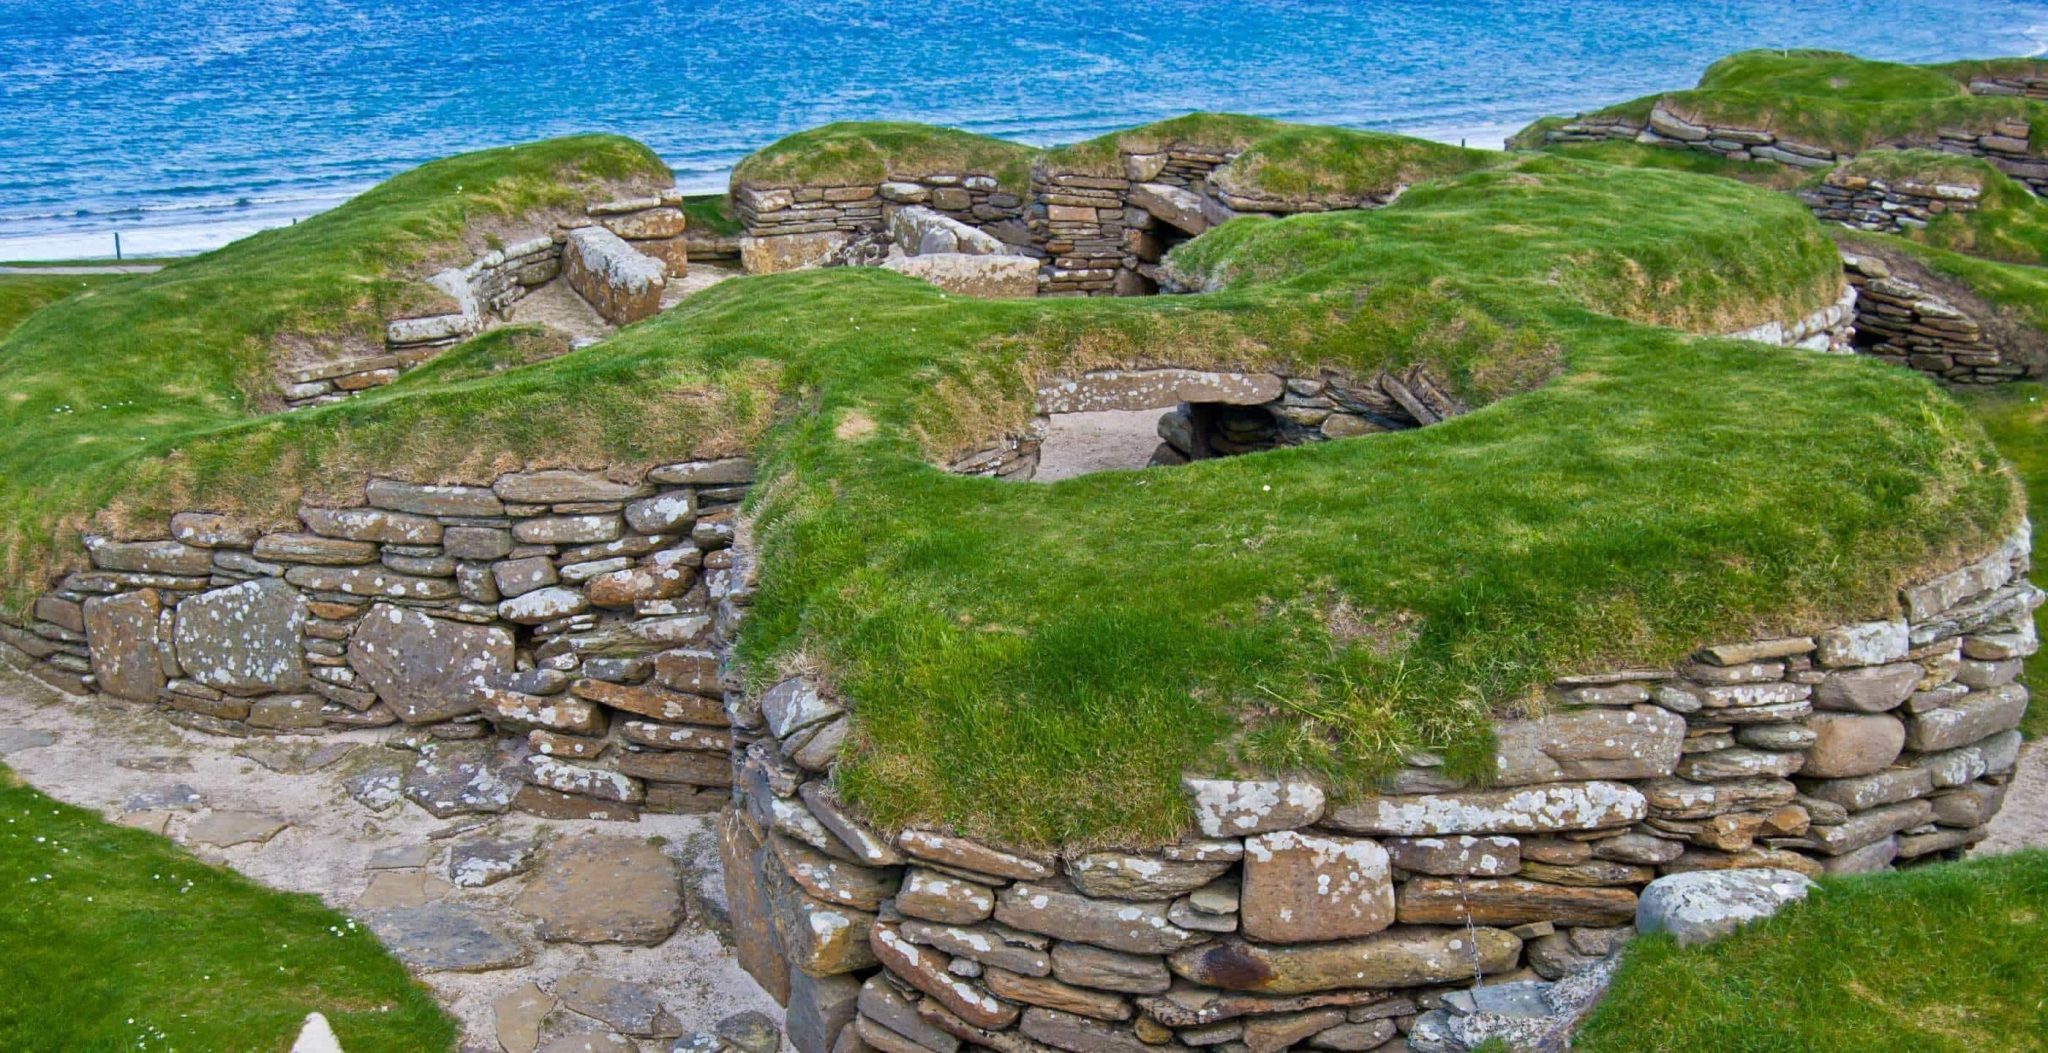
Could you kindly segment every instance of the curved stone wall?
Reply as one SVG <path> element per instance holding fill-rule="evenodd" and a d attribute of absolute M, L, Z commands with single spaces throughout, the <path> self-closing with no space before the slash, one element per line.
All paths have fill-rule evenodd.
<path fill-rule="evenodd" d="M 487 486 L 424 486 L 391 479 L 370 479 L 357 506 L 300 508 L 295 528 L 275 531 L 204 511 L 175 515 L 163 540 L 87 539 L 91 567 L 62 577 L 19 626 L 0 621 L 0 655 L 57 689 L 158 706 L 173 723 L 212 734 L 235 736 L 398 725 L 423 750 L 402 791 L 438 815 L 523 809 L 563 817 L 631 819 L 641 811 L 711 811 L 723 806 L 732 776 L 719 656 L 732 624 L 735 514 L 753 474 L 746 460 L 731 459 L 667 464 L 631 481 L 564 469 L 509 473 Z"/>
<path fill-rule="evenodd" d="M 1560 978 L 1590 967 L 1632 935 L 1639 890 L 1660 874 L 1770 867 L 1807 874 L 1860 872 L 1952 854 L 1980 840 L 2014 768 L 2027 693 L 2014 679 L 2037 644 L 2030 616 L 2043 594 L 2025 580 L 2030 538 L 2024 531 L 1988 557 L 1906 590 L 1882 618 L 1800 637 L 1708 646 L 1674 669 L 1622 669 L 1562 678 L 1550 686 L 1547 714 L 1498 725 L 1495 775 L 1485 788 L 1446 777 L 1435 758 L 1418 754 L 1376 794 L 1339 802 L 1310 780 L 1186 780 L 1192 831 L 1183 841 L 1143 850 L 1026 850 L 922 828 L 889 833 L 866 826 L 831 790 L 831 765 L 848 728 L 845 704 L 806 678 L 784 680 L 756 697 L 734 696 L 736 808 L 721 820 L 723 862 L 742 964 L 788 1008 L 788 1033 L 800 1052 L 956 1053 L 963 1045 L 1015 1053 L 1169 1050 L 1211 1046 L 1233 1051 L 1461 1049 L 1431 1011 L 1464 1012 L 1474 979 Z"/>

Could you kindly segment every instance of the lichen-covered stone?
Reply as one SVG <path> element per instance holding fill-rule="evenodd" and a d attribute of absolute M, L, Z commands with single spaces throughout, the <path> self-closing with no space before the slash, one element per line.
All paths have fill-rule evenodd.
<path fill-rule="evenodd" d="M 1578 925 L 1613 925 L 1627 922 L 1635 910 L 1635 893 L 1626 888 L 1572 887 L 1515 878 L 1457 880 L 1436 878 L 1414 878 L 1400 886 L 1397 915 L 1403 924 L 1460 924 L 1469 920 L 1478 924 L 1513 925 L 1539 921 Z"/>
<path fill-rule="evenodd" d="M 277 579 L 259 579 L 226 588 L 213 590 L 185 600 L 178 605 L 173 637 L 179 663 L 188 677 L 208 687 L 236 694 L 298 691 L 309 682 L 300 646 L 309 615 L 304 601 L 297 591 Z"/>
<path fill-rule="evenodd" d="M 144 588 L 135 592 L 87 598 L 83 604 L 83 619 L 93 673 L 101 692 L 133 701 L 154 701 L 167 680 L 160 655 L 161 601 L 158 591 Z"/>
<path fill-rule="evenodd" d="M 513 671 L 513 635 L 502 628 L 438 619 L 408 608 L 379 603 L 367 613 L 348 643 L 349 662 L 369 687 L 407 723 L 433 723 L 478 711 L 486 692 L 498 678 Z"/>
<path fill-rule="evenodd" d="M 1346 938 L 1374 933 L 1392 924 L 1396 910 L 1388 854 L 1376 841 L 1280 831 L 1247 839 L 1240 908 L 1241 928 L 1247 938 L 1271 943 Z"/>
<path fill-rule="evenodd" d="M 1686 726 L 1683 717 L 1657 706 L 1640 705 L 1625 709 L 1592 709 L 1563 711 L 1528 720 L 1499 721 L 1495 726 L 1495 785 L 1503 786 L 1590 779 L 1629 779 L 1669 774 L 1679 759 Z"/>
<path fill-rule="evenodd" d="M 1301 828 L 1315 823 L 1324 813 L 1327 798 L 1319 786 L 1304 780 L 1256 780 L 1242 781 L 1189 778 L 1183 780 L 1183 788 L 1190 795 L 1198 828 L 1207 837 L 1241 837 L 1278 830 Z"/>
<path fill-rule="evenodd" d="M 1167 917 L 1168 904 L 1099 900 L 1083 896 L 1062 881 L 1020 881 L 999 892 L 994 919 L 1009 926 L 1058 938 L 1138 954 L 1167 953 L 1198 941 L 1202 936 L 1173 925 Z"/>
<path fill-rule="evenodd" d="M 1324 824 L 1350 833 L 1420 837 L 1453 834 L 1529 833 L 1607 828 L 1637 822 L 1648 813 L 1643 794 L 1629 785 L 1604 780 L 1575 783 L 1552 783 L 1522 788 L 1438 794 L 1368 796 L 1337 808 L 1324 820 Z"/>
<path fill-rule="evenodd" d="M 1702 943 L 1727 934 L 1748 922 L 1771 916 L 1790 903 L 1804 898 L 1815 886 L 1805 875 L 1783 870 L 1760 869 L 1677 874 L 1657 879 L 1645 888 L 1639 900 L 1634 922 L 1639 933 L 1669 932 L 1681 945 Z"/>

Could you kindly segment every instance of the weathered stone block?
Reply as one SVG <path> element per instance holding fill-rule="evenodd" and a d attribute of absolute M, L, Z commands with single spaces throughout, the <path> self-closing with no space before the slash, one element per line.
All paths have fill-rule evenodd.
<path fill-rule="evenodd" d="M 496 679 L 512 671 L 514 642 L 510 633 L 501 628 L 437 619 L 411 609 L 382 604 L 374 606 L 358 626 L 348 645 L 348 660 L 367 685 L 407 723 L 434 723 L 477 711 L 485 695 Z"/>
<path fill-rule="evenodd" d="M 160 657 L 160 615 L 162 608 L 159 594 L 151 588 L 130 593 L 90 597 L 83 602 L 83 617 L 93 673 L 102 692 L 131 701 L 153 702 L 167 681 Z"/>
<path fill-rule="evenodd" d="M 1328 837 L 1281 830 L 1247 839 L 1240 907 L 1241 926 L 1246 938 L 1270 942 L 1290 942 L 1346 938 L 1378 932 L 1394 922 L 1395 904 L 1388 853 L 1375 842 L 1361 839 Z"/>
<path fill-rule="evenodd" d="M 213 590 L 185 600 L 178 606 L 173 638 L 178 661 L 188 677 L 210 688 L 241 695 L 303 690 L 308 681 L 300 644 L 309 615 L 303 599 L 295 589 L 276 579 L 259 579 L 226 588 Z"/>

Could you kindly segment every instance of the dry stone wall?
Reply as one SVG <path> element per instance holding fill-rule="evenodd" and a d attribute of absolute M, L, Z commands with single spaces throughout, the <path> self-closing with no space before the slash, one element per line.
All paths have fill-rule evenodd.
<path fill-rule="evenodd" d="M 735 186 L 735 210 L 747 228 L 741 251 L 749 273 L 772 272 L 825 264 L 856 239 L 892 229 L 899 211 L 924 208 L 984 232 L 1007 247 L 1006 252 L 1038 260 L 1036 295 L 1144 295 L 1172 283 L 1158 268 L 1170 247 L 1232 216 L 1379 207 L 1396 195 L 1277 200 L 1234 186 L 1227 167 L 1235 152 L 1190 143 L 1150 152 L 1125 152 L 1120 158 L 1122 176 L 1063 169 L 1040 160 L 1034 167 L 1027 195 L 1004 192 L 990 174 L 897 176 L 879 184 L 788 187 Z M 895 243 L 916 255 L 898 236 Z"/>
<path fill-rule="evenodd" d="M 788 1033 L 799 1052 L 957 1053 L 963 1046 L 1021 1053 L 1162 1049 L 1463 1051 L 1455 1023 L 1497 993 L 1556 1001 L 1634 932 L 1640 891 L 1661 875 L 1738 869 L 1847 874 L 1951 855 L 1983 838 L 2015 766 L 2026 691 L 2014 679 L 2037 644 L 2030 616 L 2043 594 L 2025 580 L 2030 539 L 2024 530 L 1987 557 L 1905 590 L 1883 617 L 1806 636 L 1708 646 L 1675 668 L 1614 670 L 1556 680 L 1545 715 L 1500 723 L 1493 779 L 1479 787 L 1448 776 L 1437 758 L 1419 752 L 1376 793 L 1340 802 L 1312 781 L 1187 779 L 1191 834 L 1160 848 L 1041 851 L 973 840 L 938 829 L 876 830 L 834 795 L 831 768 L 849 727 L 845 702 L 801 676 L 734 700 L 735 808 L 721 819 L 723 859 L 741 963 L 788 1008 Z M 1541 978 L 1567 982 L 1467 990 L 1474 983 Z"/>
<path fill-rule="evenodd" d="M 395 317 L 386 323 L 381 354 L 330 361 L 288 371 L 283 379 L 285 404 L 292 408 L 329 403 L 393 382 L 405 371 L 507 319 L 513 308 L 530 293 L 564 275 L 565 249 L 577 232 L 604 233 L 621 240 L 610 256 L 620 262 L 612 273 L 599 268 L 602 281 L 575 281 L 577 266 L 570 266 L 572 284 L 611 324 L 623 324 L 651 314 L 659 305 L 661 284 L 686 273 L 689 251 L 679 191 L 661 195 L 590 203 L 582 216 L 564 218 L 551 230 L 489 249 L 461 267 L 447 268 L 428 277 L 425 281 L 455 305 L 455 310 Z M 645 313 L 607 313 L 606 303 L 622 300 L 638 306 L 646 300 Z M 656 288 L 650 302 L 643 289 L 651 283 Z"/>
<path fill-rule="evenodd" d="M 1799 196 L 1819 219 L 1875 232 L 1900 233 L 1923 226 L 1938 215 L 1974 211 L 1983 193 L 1979 187 L 1902 179 L 1883 180 L 1837 170 L 1830 172 L 1818 186 L 1800 191 Z"/>
<path fill-rule="evenodd" d="M 1613 118 L 1580 118 L 1545 131 L 1544 142 L 1582 142 L 1615 139 L 1711 153 L 1736 160 L 1768 161 L 1800 168 L 1827 168 L 1851 158 L 1830 148 L 1787 140 L 1768 130 L 1698 124 L 1677 114 L 1659 101 L 1643 123 Z M 2025 120 L 2000 120 L 1989 132 L 1958 128 L 1943 129 L 1933 136 L 1904 139 L 1887 145 L 1903 148 L 1922 147 L 1959 155 L 1980 157 L 2038 195 L 2048 191 L 2048 156 L 2032 151 L 2029 128 Z"/>
<path fill-rule="evenodd" d="M 897 207 L 919 207 L 983 232 L 1018 252 L 1030 253 L 1030 240 L 1025 231 L 1023 201 L 1017 194 L 1005 191 L 994 173 L 973 172 L 896 176 L 876 184 L 769 187 L 735 185 L 732 194 L 733 210 L 746 229 L 740 243 L 741 258 L 748 273 L 772 273 L 818 265 L 857 237 L 885 231 Z"/>
<path fill-rule="evenodd" d="M 735 576 L 734 519 L 752 473 L 743 459 L 666 464 L 634 482 L 561 469 L 506 474 L 487 487 L 418 485 L 390 479 L 371 479 L 358 506 L 300 508 L 297 529 L 269 530 L 203 511 L 174 515 L 165 540 L 89 540 L 90 568 L 63 576 L 19 625 L 0 622 L 0 654 L 60 690 L 157 706 L 174 724 L 229 736 L 400 725 L 421 758 L 398 789 L 439 816 L 517 808 L 559 817 L 631 819 L 641 811 L 712 811 L 724 804 L 732 772 L 719 657 L 730 631 L 717 612 Z"/>
<path fill-rule="evenodd" d="M 1872 256 L 1844 254 L 1845 269 L 1856 290 L 1855 349 L 1894 364 L 1936 375 L 1946 382 L 1960 384 L 1992 384 L 2012 381 L 2028 374 L 2028 366 L 2005 352 L 1990 336 L 1983 322 L 1936 292 L 1895 273 L 1885 261 Z"/>

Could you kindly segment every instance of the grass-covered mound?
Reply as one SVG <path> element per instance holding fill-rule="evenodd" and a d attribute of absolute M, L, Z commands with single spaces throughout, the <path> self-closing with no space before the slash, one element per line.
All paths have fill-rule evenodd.
<path fill-rule="evenodd" d="M 2048 1051 L 2048 852 L 2036 850 L 1898 872 L 1823 880 L 1818 891 L 1777 915 L 1712 943 L 1682 949 L 1665 935 L 1632 941 L 1609 993 L 1574 1040 L 1573 1049 L 1589 1053 L 1791 1053 L 1795 1051 L 1854 1050 L 1860 1053 L 1966 1053 Z"/>
<path fill-rule="evenodd" d="M 1127 129 L 1045 152 L 1045 164 L 1051 171 L 1123 178 L 1122 156 L 1127 153 L 1160 153 L 1182 146 L 1236 153 L 1223 184 L 1231 192 L 1252 198 L 1287 201 L 1352 200 L 1387 196 L 1398 187 L 1472 171 L 1498 163 L 1498 155 L 1403 136 L 1324 126 L 1307 126 L 1233 114 L 1197 113 Z"/>
<path fill-rule="evenodd" d="M 2024 482 L 2030 508 L 2048 508 L 2048 386 L 2030 381 L 1961 391 L 1956 396 L 1970 409 Z M 2037 697 L 2048 688 L 2048 654 L 2038 653 L 2027 659 L 2024 681 Z M 2021 730 L 2030 738 L 2038 739 L 2048 734 L 2048 704 L 2029 707 Z M 2048 532 L 2036 530 L 2034 566 L 2048 566 Z M 2035 610 L 2036 631 L 2048 636 L 2048 611 Z"/>
<path fill-rule="evenodd" d="M 456 1028 L 372 934 L 312 897 L 268 890 L 226 869 L 210 866 L 153 834 L 106 823 L 90 812 L 59 803 L 23 785 L 7 768 L 0 769 L 0 929 L 0 962 L 4 962 L 8 996 L 0 1000 L 0 1048 L 11 1050 L 283 1050 L 289 1048 L 308 1012 L 321 1011 L 349 1053 L 409 1053 L 453 1047 Z"/>
<path fill-rule="evenodd" d="M 1020 195 L 1028 189 L 1031 161 L 1041 152 L 1035 147 L 954 129 L 910 122 L 855 122 L 831 123 L 787 136 L 748 156 L 733 171 L 732 186 L 759 188 L 834 185 L 875 185 L 893 176 L 912 177 L 939 174 L 987 173 L 996 177 L 1005 190 Z"/>
<path fill-rule="evenodd" d="M 80 407 L 131 398 L 115 427 L 41 403 L 0 416 L 0 512 L 16 581 L 76 544 L 68 529 L 101 508 L 103 525 L 150 530 L 185 506 L 285 516 L 300 493 L 343 496 L 373 468 L 426 481 L 478 482 L 520 463 L 630 466 L 752 447 L 764 477 L 753 507 L 766 576 L 741 648 L 756 676 L 807 666 L 852 700 L 857 730 L 838 773 L 845 792 L 882 822 L 949 821 L 970 832 L 1029 840 L 1152 840 L 1179 832 L 1181 773 L 1304 768 L 1356 789 L 1411 747 L 1443 748 L 1465 771 L 1482 767 L 1491 715 L 1554 675 L 1613 663 L 1672 660 L 1702 641 L 1805 628 L 1882 609 L 1904 579 L 1992 547 L 2021 513 L 2015 486 L 1979 427 L 1923 379 L 1877 364 L 1694 336 L 1802 316 L 1834 300 L 1841 276 L 1831 243 L 1793 199 L 1718 179 L 1540 156 L 1419 185 L 1387 209 L 1232 222 L 1180 247 L 1172 264 L 1218 292 L 1133 300 L 968 301 L 877 269 L 817 271 L 726 281 L 596 346 L 539 362 L 521 333 L 495 333 L 349 403 L 255 420 L 176 384 L 146 390 L 111 370 L 121 346 L 100 336 L 37 374 Z M 1146 472 L 1108 472 L 1038 487 L 945 474 L 930 462 L 1025 423 L 1036 383 L 1058 372 L 1149 363 L 1355 372 L 1422 364 L 1478 411 L 1433 428 Z M 42 311 L 22 334 L 96 334 L 102 305 L 85 297 Z"/>
<path fill-rule="evenodd" d="M 1740 160 L 1704 151 L 1679 150 L 1622 140 L 1605 141 L 1553 143 L 1543 147 L 1545 151 L 1561 156 L 1627 166 L 1675 171 L 1733 179 L 1750 185 L 1785 191 L 1796 190 L 1818 177 L 1804 170 L 1768 161 Z"/>
<path fill-rule="evenodd" d="M 2015 96 L 1971 96 L 1966 87 L 1969 63 L 1937 67 L 1870 61 L 1839 52 L 1758 50 L 1738 53 L 1715 62 L 1704 72 L 1695 88 L 1648 96 L 1588 113 L 1585 120 L 1618 119 L 1641 124 L 1660 101 L 1670 113 L 1698 124 L 1765 130 L 1787 140 L 1851 155 L 1883 145 L 1932 145 L 1941 129 L 1965 129 L 1980 134 L 1993 132 L 2000 121 L 2016 119 L 2034 128 L 2042 112 L 2041 104 Z M 1510 140 L 1516 146 L 1541 146 L 1542 132 L 1564 122 L 1559 118 L 1545 118 Z"/>
<path fill-rule="evenodd" d="M 322 215 L 248 238 L 213 253 L 171 263 L 160 272 L 108 278 L 57 307 L 30 315 L 0 341 L 0 474 L 8 480 L 0 496 L 0 568 L 12 588 L 32 585 L 62 513 L 106 506 L 130 469 L 128 459 L 163 455 L 191 436 L 261 418 L 281 405 L 278 376 L 284 368 L 381 351 L 384 320 L 441 294 L 417 279 L 438 264 L 464 261 L 494 239 L 501 225 L 518 216 L 544 230 L 549 209 L 579 208 L 590 194 L 666 185 L 667 171 L 649 150 L 627 139 L 607 136 L 566 139 L 463 155 L 409 171 Z"/>

